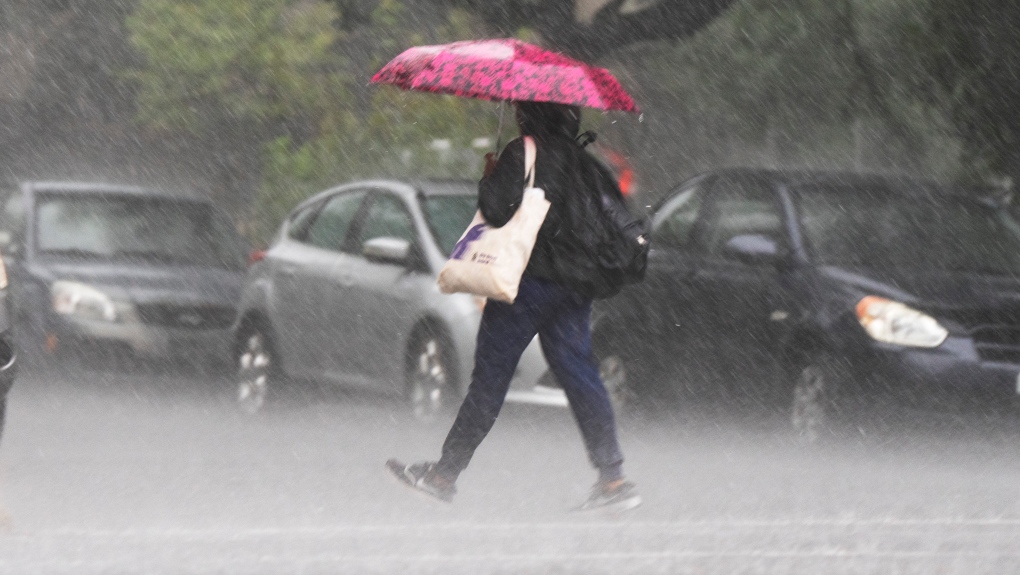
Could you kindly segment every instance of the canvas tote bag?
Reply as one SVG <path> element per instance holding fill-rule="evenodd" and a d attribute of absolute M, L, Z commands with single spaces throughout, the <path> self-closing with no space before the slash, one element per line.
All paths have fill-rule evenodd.
<path fill-rule="evenodd" d="M 438 285 L 443 293 L 465 292 L 511 303 L 515 300 L 522 275 L 531 255 L 538 232 L 546 216 L 550 206 L 542 189 L 534 187 L 536 148 L 533 138 L 525 136 L 525 178 L 527 182 L 521 205 L 508 223 L 499 228 L 488 225 L 479 210 L 456 245 L 438 277 Z"/>

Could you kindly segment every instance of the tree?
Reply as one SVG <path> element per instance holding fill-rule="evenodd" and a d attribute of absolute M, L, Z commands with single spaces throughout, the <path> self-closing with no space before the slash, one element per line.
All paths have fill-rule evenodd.
<path fill-rule="evenodd" d="M 1017 73 L 1020 67 L 1020 6 L 1007 0 L 926 0 L 911 23 L 907 49 L 917 55 L 918 68 L 924 71 L 924 78 L 916 84 L 917 93 L 927 101 L 946 110 L 956 133 L 964 145 L 964 177 L 984 181 L 997 176 L 1006 176 L 1014 184 L 1020 181 L 1020 79 Z"/>
<path fill-rule="evenodd" d="M 482 155 L 493 143 L 487 139 L 495 134 L 497 122 L 496 104 L 469 99 L 402 91 L 388 86 L 368 85 L 367 79 L 390 58 L 409 45 L 447 42 L 475 37 L 481 27 L 473 16 L 462 10 L 421 14 L 419 6 L 393 0 L 384 0 L 375 4 L 371 12 L 360 20 L 360 25 L 343 34 L 336 45 L 336 51 L 344 55 L 344 64 L 349 76 L 363 80 L 352 88 L 354 101 L 332 99 L 328 113 L 322 116 L 314 137 L 301 141 L 286 134 L 276 138 L 265 148 L 264 163 L 257 204 L 259 238 L 267 238 L 290 209 L 302 199 L 324 188 L 360 178 L 401 178 L 411 180 L 432 177 L 474 177 L 479 173 Z"/>
<path fill-rule="evenodd" d="M 338 38 L 333 23 L 337 15 L 331 3 L 314 0 L 142 0 L 127 21 L 130 43 L 141 56 L 141 64 L 128 73 L 138 88 L 138 121 L 149 129 L 170 134 L 188 133 L 207 142 L 220 170 L 220 201 L 236 211 L 245 202 L 235 192 L 256 187 L 263 148 L 268 141 L 285 134 L 300 140 L 311 138 L 323 117 L 329 114 L 327 102 L 346 100 L 344 79 L 332 47 Z"/>
<path fill-rule="evenodd" d="M 122 31 L 123 20 L 133 0 L 77 0 L 73 2 L 29 0 L 5 0 L 0 7 L 0 73 L 4 86 L 0 101 L 0 171 L 5 179 L 110 177 L 108 157 L 124 157 L 121 137 L 133 113 L 134 93 L 117 73 L 132 62 Z"/>
<path fill-rule="evenodd" d="M 915 56 L 905 51 L 900 39 L 918 14 L 918 0 L 743 0 L 695 35 L 673 47 L 661 42 L 619 51 L 610 59 L 631 78 L 639 78 L 635 95 L 645 112 L 645 121 L 625 135 L 633 143 L 629 149 L 645 186 L 656 196 L 681 179 L 706 168 L 729 164 L 828 168 L 907 172 L 940 179 L 954 176 L 958 146 L 948 131 L 942 108 L 919 98 L 921 81 Z"/>

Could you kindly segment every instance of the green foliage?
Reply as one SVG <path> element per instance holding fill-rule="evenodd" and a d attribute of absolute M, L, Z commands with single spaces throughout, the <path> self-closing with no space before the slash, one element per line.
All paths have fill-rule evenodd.
<path fill-rule="evenodd" d="M 919 0 L 921 7 L 909 47 L 917 56 L 918 69 L 930 80 L 920 86 L 931 101 L 939 103 L 950 117 L 956 133 L 964 143 L 965 176 L 970 179 L 987 181 L 998 176 L 1008 176 L 1015 184 L 1020 182 L 1020 75 L 1020 37 L 1016 34 L 1020 23 L 1020 7 L 1016 3 L 997 0 Z"/>
<path fill-rule="evenodd" d="M 336 31 L 337 2 L 285 0 L 142 0 L 127 22 L 131 43 L 143 58 L 143 65 L 128 74 L 139 85 L 138 120 L 148 128 L 211 137 L 224 130 L 250 136 L 262 157 L 260 183 L 253 221 L 245 224 L 264 240 L 294 204 L 321 189 L 360 177 L 422 178 L 427 177 L 477 177 L 484 150 L 477 139 L 495 135 L 496 104 L 433 95 L 405 93 L 388 86 L 367 86 L 368 74 L 410 45 L 472 38 L 478 27 L 465 11 L 453 10 L 443 16 L 438 25 L 424 28 L 397 0 L 383 0 L 367 15 L 359 14 L 361 27 L 349 37 Z"/>
<path fill-rule="evenodd" d="M 608 65 L 619 71 L 647 114 L 644 122 L 619 122 L 594 113 L 585 116 L 622 140 L 645 180 L 664 179 L 670 184 L 703 167 L 732 163 L 854 168 L 907 171 L 943 178 L 1007 174 L 1020 179 L 1020 107 L 1016 103 L 1020 62 L 1020 8 L 998 0 L 742 0 L 698 34 L 681 44 L 657 43 L 620 51 Z M 406 47 L 484 37 L 494 4 L 469 0 L 422 3 L 400 0 L 140 0 L 126 27 L 142 64 L 128 74 L 138 88 L 138 120 L 149 128 L 206 139 L 236 130 L 257 152 L 259 190 L 249 228 L 265 239 L 294 204 L 319 190 L 357 178 L 478 177 L 482 154 L 493 148 L 498 110 L 495 103 L 403 91 L 367 83 L 372 74 Z M 524 19 L 508 14 L 516 34 L 538 41 Z M 542 3 L 522 0 L 520 14 L 531 13 Z M 508 114 L 503 142 L 516 132 Z"/>
<path fill-rule="evenodd" d="M 497 126 L 497 103 L 402 91 L 391 86 L 364 86 L 359 94 L 367 104 L 355 108 L 351 102 L 333 98 L 328 110 L 318 118 L 314 137 L 300 142 L 286 135 L 273 140 L 265 149 L 262 178 L 256 208 L 258 236 L 267 239 L 281 220 L 298 201 L 328 187 L 361 178 L 477 178 L 480 172 L 482 155 L 491 149 Z M 364 60 L 361 74 L 368 76 L 405 48 L 424 43 L 439 43 L 473 38 L 477 26 L 466 12 L 454 10 L 442 18 L 440 24 L 425 30 L 401 2 L 384 0 L 375 9 L 357 37 L 341 40 L 339 50 L 346 54 L 356 54 Z M 366 85 L 368 77 L 358 77 L 359 84 Z"/>
<path fill-rule="evenodd" d="M 644 129 L 658 139 L 678 134 L 676 149 L 659 151 L 674 155 L 658 162 L 681 170 L 668 183 L 704 168 L 726 163 L 911 172 L 938 178 L 952 177 L 956 171 L 958 147 L 947 129 L 946 117 L 938 103 L 919 97 L 924 87 L 915 54 L 903 51 L 903 37 L 917 37 L 919 0 L 744 0 L 691 39 L 674 47 L 654 50 L 638 64 L 646 70 L 630 72 L 657 83 L 642 90 L 642 104 L 652 122 L 671 124 L 671 130 L 652 125 Z M 647 173 L 657 166 L 644 166 Z"/>
<path fill-rule="evenodd" d="M 337 39 L 332 23 L 337 15 L 331 5 L 321 2 L 303 2 L 295 0 L 142 0 L 126 23 L 131 44 L 143 58 L 144 64 L 129 74 L 139 85 L 138 105 L 140 122 L 152 128 L 174 131 L 188 130 L 195 133 L 239 121 L 262 124 L 298 113 L 316 110 L 324 99 L 336 97 L 342 86 L 341 77 L 329 71 L 336 64 L 329 49 Z"/>

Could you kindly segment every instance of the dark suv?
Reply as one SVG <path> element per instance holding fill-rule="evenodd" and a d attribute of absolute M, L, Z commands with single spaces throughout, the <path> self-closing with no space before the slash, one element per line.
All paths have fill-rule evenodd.
<path fill-rule="evenodd" d="M 885 397 L 925 407 L 974 399 L 1009 406 L 1020 391 L 1020 225 L 1008 212 L 972 192 L 904 178 L 828 173 L 733 169 L 703 174 L 679 186 L 655 209 L 648 279 L 598 307 L 595 332 L 604 377 L 617 394 L 670 390 L 739 398 L 751 403 L 779 401 L 791 410 L 794 427 L 811 439 L 844 407 Z"/>
<path fill-rule="evenodd" d="M 228 329 L 233 319 L 246 267 L 246 246 L 226 218 L 207 200 L 134 187 L 72 182 L 26 182 L 4 199 L 0 216 L 0 244 L 10 269 L 14 313 L 19 345 L 41 365 L 53 365 L 53 360 L 98 361 L 104 366 L 117 365 L 139 358 L 225 367 L 229 346 Z"/>

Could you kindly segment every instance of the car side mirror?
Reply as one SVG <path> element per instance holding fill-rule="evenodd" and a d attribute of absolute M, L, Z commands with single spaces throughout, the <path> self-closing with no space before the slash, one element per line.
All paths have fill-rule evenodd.
<path fill-rule="evenodd" d="M 363 245 L 362 253 L 366 258 L 372 261 L 402 265 L 407 265 L 410 259 L 412 250 L 411 243 L 406 240 L 392 237 L 378 237 L 367 240 Z"/>
<path fill-rule="evenodd" d="M 21 243 L 20 238 L 18 235 L 6 230 L 2 230 L 0 233 L 0 253 L 9 257 L 17 257 L 21 251 Z"/>
<path fill-rule="evenodd" d="M 741 234 L 733 237 L 727 241 L 724 247 L 724 253 L 729 257 L 750 265 L 773 265 L 778 264 L 782 256 L 776 240 L 768 236 L 760 234 Z"/>

